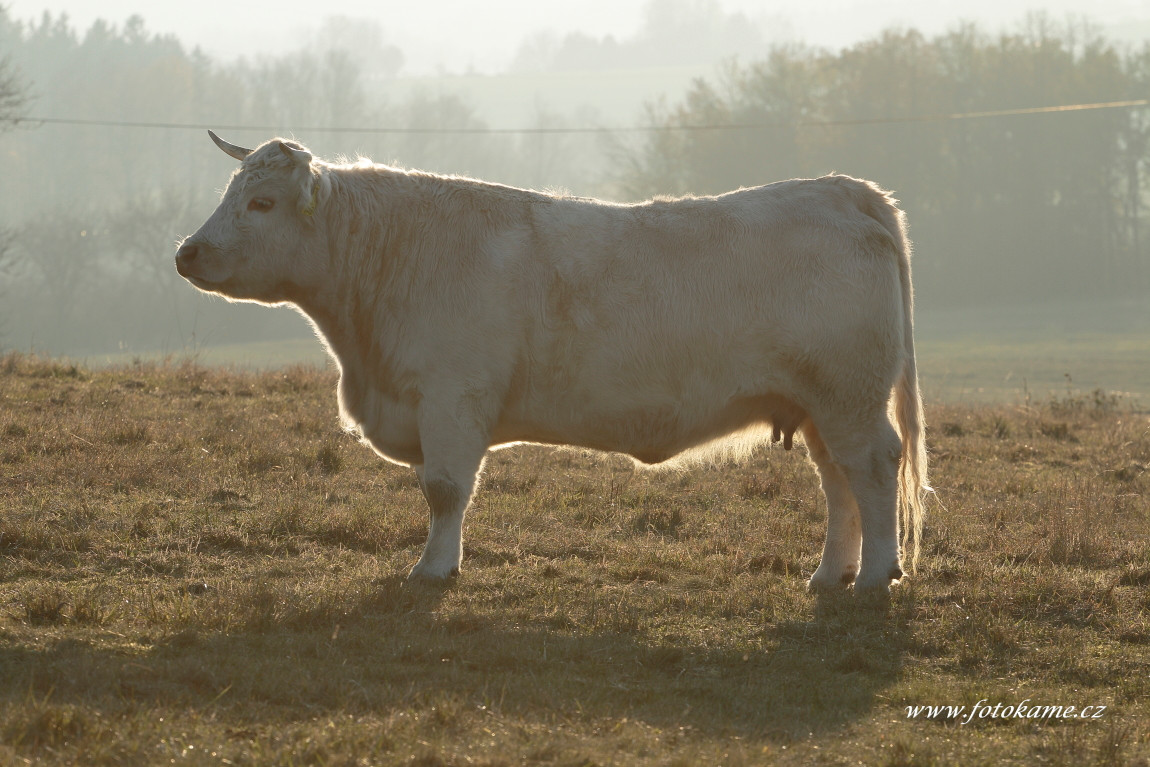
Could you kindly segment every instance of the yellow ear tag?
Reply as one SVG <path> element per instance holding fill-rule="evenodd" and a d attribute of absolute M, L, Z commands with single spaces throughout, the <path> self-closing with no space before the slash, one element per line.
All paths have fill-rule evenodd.
<path fill-rule="evenodd" d="M 309 217 L 313 215 L 317 207 L 318 199 L 319 183 L 315 182 L 313 185 L 313 191 L 308 205 L 302 210 L 302 214 Z"/>

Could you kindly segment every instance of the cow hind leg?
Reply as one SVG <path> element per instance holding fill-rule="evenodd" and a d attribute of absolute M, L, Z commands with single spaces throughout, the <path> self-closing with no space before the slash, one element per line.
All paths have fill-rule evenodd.
<path fill-rule="evenodd" d="M 819 472 L 823 492 L 827 503 L 828 523 L 826 538 L 821 562 L 807 584 L 812 591 L 831 591 L 843 589 L 854 581 L 858 573 L 862 536 L 859 510 L 846 475 L 841 466 L 835 463 L 813 422 L 808 420 L 803 423 L 802 431 L 809 455 Z"/>
<path fill-rule="evenodd" d="M 897 491 L 897 478 L 901 441 L 884 413 L 874 421 L 872 426 L 854 434 L 840 451 L 830 442 L 830 450 L 842 467 L 858 506 L 861 531 L 861 563 L 855 583 L 856 590 L 887 590 L 891 581 L 901 579 L 902 573 L 899 556 Z"/>

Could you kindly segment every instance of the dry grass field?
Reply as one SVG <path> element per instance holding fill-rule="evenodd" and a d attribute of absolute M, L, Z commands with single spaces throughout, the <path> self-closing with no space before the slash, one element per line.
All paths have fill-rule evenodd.
<path fill-rule="evenodd" d="M 683 473 L 637 473 L 620 457 L 522 446 L 492 456 L 465 531 L 464 573 L 445 588 L 407 587 L 403 581 L 427 533 L 424 504 L 411 471 L 385 464 L 338 429 L 332 372 L 301 367 L 257 374 L 174 362 L 92 370 L 57 361 L 11 354 L 0 358 L 0 765 L 571 765 L 1117 765 L 1150 763 L 1150 419 L 1110 395 L 1072 393 L 1024 407 L 927 406 L 934 487 L 920 569 L 881 602 L 845 595 L 817 598 L 804 591 L 821 549 L 826 509 L 802 451 L 763 450 L 744 466 L 702 466 Z"/>

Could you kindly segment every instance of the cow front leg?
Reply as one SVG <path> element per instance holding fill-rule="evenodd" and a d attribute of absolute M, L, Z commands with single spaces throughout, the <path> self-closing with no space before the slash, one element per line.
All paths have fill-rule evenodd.
<path fill-rule="evenodd" d="M 486 450 L 486 445 L 480 440 L 461 437 L 450 446 L 436 446 L 436 440 L 423 439 L 424 464 L 414 467 L 430 512 L 429 535 L 422 555 L 408 576 L 409 580 L 441 581 L 459 574 L 462 557 L 462 531 L 465 513 L 473 494 Z"/>

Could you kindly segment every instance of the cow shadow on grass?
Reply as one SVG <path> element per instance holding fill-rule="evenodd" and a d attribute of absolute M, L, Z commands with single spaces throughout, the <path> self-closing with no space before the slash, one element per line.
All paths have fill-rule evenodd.
<path fill-rule="evenodd" d="M 785 741 L 839 730 L 879 708 L 881 693 L 899 679 L 908 644 L 909 608 L 877 606 L 846 596 L 822 598 L 810 619 L 769 624 L 749 649 L 737 649 L 730 642 L 652 643 L 643 632 L 581 632 L 577 627 L 549 626 L 544 616 L 529 618 L 510 608 L 506 616 L 443 610 L 444 588 L 407 586 L 397 577 L 379 581 L 360 599 L 335 611 L 324 604 L 250 615 L 244 623 L 225 630 L 190 627 L 162 636 L 139 635 L 130 651 L 80 636 L 36 647 L 0 641 L 0 701 L 11 704 L 50 694 L 53 702 L 95 708 L 112 716 L 125 706 L 173 707 L 197 711 L 212 708 L 220 718 L 250 725 L 270 708 L 302 716 L 420 711 L 491 712 L 523 722 L 580 721 L 593 725 L 622 718 L 673 731 Z"/>

